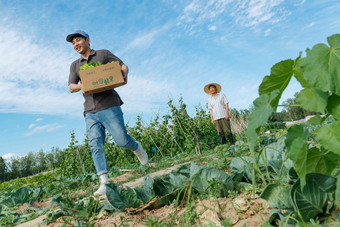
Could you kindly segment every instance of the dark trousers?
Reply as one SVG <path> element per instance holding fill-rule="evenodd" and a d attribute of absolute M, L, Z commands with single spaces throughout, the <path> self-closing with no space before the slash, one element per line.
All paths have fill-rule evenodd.
<path fill-rule="evenodd" d="M 226 118 L 222 118 L 222 119 L 215 120 L 215 125 L 219 135 L 221 144 L 225 144 L 226 143 L 225 134 L 226 133 L 230 144 L 233 145 L 234 145 L 234 142 L 231 130 L 230 120 L 226 120 Z"/>

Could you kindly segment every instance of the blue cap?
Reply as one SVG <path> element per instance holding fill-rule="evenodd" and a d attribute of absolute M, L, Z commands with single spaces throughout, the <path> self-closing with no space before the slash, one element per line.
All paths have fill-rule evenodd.
<path fill-rule="evenodd" d="M 73 38 L 78 36 L 82 36 L 86 38 L 86 39 L 89 38 L 89 35 L 85 32 L 81 30 L 78 30 L 74 32 L 75 33 L 70 34 L 66 37 L 66 41 L 71 42 L 72 42 Z"/>

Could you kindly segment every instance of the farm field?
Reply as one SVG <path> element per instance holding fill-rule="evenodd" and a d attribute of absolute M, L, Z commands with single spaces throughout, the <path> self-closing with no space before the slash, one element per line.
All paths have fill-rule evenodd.
<path fill-rule="evenodd" d="M 232 189 L 227 197 L 220 198 L 219 194 L 220 189 L 216 183 L 216 189 L 211 189 L 207 188 L 201 193 L 197 193 L 188 200 L 188 196 L 184 196 L 177 201 L 177 204 L 164 202 L 159 203 L 162 199 L 157 198 L 148 203 L 142 203 L 139 207 L 133 208 L 128 208 L 123 212 L 118 212 L 112 218 L 112 211 L 104 209 L 96 213 L 92 220 L 79 216 L 77 221 L 87 225 L 92 224 L 95 226 L 109 226 L 114 224 L 121 225 L 141 226 L 142 225 L 153 226 L 157 224 L 169 225 L 176 220 L 177 225 L 200 224 L 208 223 L 213 224 L 220 225 L 223 220 L 227 224 L 241 226 L 245 223 L 256 225 L 262 225 L 267 218 L 270 210 L 267 202 L 264 199 L 258 198 L 258 194 L 252 195 L 251 184 L 241 192 Z M 224 145 L 216 147 L 213 155 L 194 155 L 190 157 L 183 157 L 182 160 L 171 160 L 165 163 L 151 164 L 147 167 L 141 167 L 142 170 L 121 171 L 119 176 L 110 178 L 110 182 L 134 189 L 143 184 L 144 177 L 133 179 L 137 175 L 141 175 L 140 171 L 151 172 L 147 175 L 154 179 L 158 177 L 168 177 L 169 173 L 174 174 L 180 170 L 184 170 L 191 165 L 195 166 L 194 162 L 204 169 L 208 169 L 212 171 L 222 173 L 231 171 L 227 163 L 231 163 L 234 157 L 228 157 L 221 161 L 221 155 L 229 149 L 228 145 Z M 45 221 L 43 219 L 56 218 L 53 222 L 44 224 L 47 226 L 61 226 L 64 224 L 75 225 L 76 219 L 73 215 L 81 211 L 81 207 L 77 207 L 73 214 L 71 210 L 75 205 L 66 207 L 64 203 L 67 199 L 50 209 L 52 203 L 58 195 L 58 192 L 56 196 L 33 201 L 30 205 L 30 202 L 17 206 L 12 213 L 17 215 L 18 220 L 24 221 L 26 217 L 42 214 L 42 215 L 32 220 L 18 225 L 19 226 L 37 226 Z M 67 195 L 69 202 L 81 203 L 82 200 L 97 200 L 99 206 L 105 204 L 105 198 L 95 198 L 90 196 L 96 189 L 96 182 L 82 181 L 83 176 L 79 176 L 74 179 L 85 184 L 68 191 L 71 195 Z M 68 183 L 69 179 L 64 180 L 58 180 L 62 188 L 69 187 Z M 156 171 L 158 165 L 172 166 Z M 55 210 L 55 214 L 52 216 L 49 210 Z M 186 190 L 189 186 L 184 183 L 184 187 Z M 71 212 L 69 218 L 67 212 Z M 37 178 L 41 176 L 36 176 L 32 178 Z"/>
<path fill-rule="evenodd" d="M 239 141 L 233 146 L 221 145 L 205 153 L 166 159 L 156 164 L 152 163 L 145 167 L 141 166 L 131 169 L 114 170 L 110 173 L 111 191 L 107 198 L 96 198 L 90 195 L 97 189 L 98 181 L 94 174 L 53 178 L 53 173 L 41 174 L 33 177 L 30 183 L 9 192 L 2 192 L 2 214 L 7 215 L 2 217 L 2 224 L 8 225 L 29 226 L 72 226 L 140 226 L 241 226 L 262 226 L 271 219 L 280 222 L 276 215 L 279 209 L 269 207 L 279 202 L 276 185 L 268 182 L 277 181 L 286 182 L 287 188 L 291 179 L 289 172 L 293 163 L 289 160 L 284 161 L 284 147 L 285 130 L 280 130 L 276 133 L 263 135 L 264 153 L 266 157 L 267 166 L 262 158 L 258 159 L 259 169 L 264 170 L 256 175 L 261 180 L 261 173 L 267 177 L 268 184 L 263 192 L 262 184 L 251 184 L 252 160 L 247 146 L 243 141 Z M 320 216 L 320 221 L 334 224 L 339 223 L 338 216 L 338 211 L 334 210 L 326 216 Z M 33 186 L 35 181 L 45 177 L 45 182 L 37 186 Z M 8 195 L 12 200 L 6 199 Z"/>
<path fill-rule="evenodd" d="M 250 192 L 245 192 L 238 195 L 236 193 L 232 196 L 221 198 L 212 197 L 208 198 L 199 198 L 195 201 L 190 202 L 193 207 L 191 210 L 186 210 L 187 204 L 183 197 L 176 208 L 174 204 L 161 206 L 158 208 L 152 208 L 152 204 L 156 203 L 157 199 L 152 200 L 149 204 L 144 204 L 137 208 L 130 208 L 123 212 L 119 213 L 113 217 L 104 211 L 98 213 L 97 218 L 94 222 L 94 226 L 114 226 L 114 222 L 118 225 L 141 226 L 155 226 L 158 222 L 158 225 L 171 225 L 172 219 L 176 220 L 177 225 L 184 224 L 188 215 L 196 215 L 195 219 L 196 224 L 203 224 L 208 223 L 217 225 L 221 225 L 221 218 L 227 223 L 237 226 L 241 226 L 245 223 L 250 226 L 262 225 L 269 215 L 270 209 L 266 201 L 260 198 L 253 197 Z M 128 181 L 134 174 L 129 172 L 110 179 L 110 182 L 114 182 L 117 184 L 124 182 L 123 186 L 132 188 L 136 188 L 142 184 L 144 178 L 139 178 L 132 181 Z M 188 163 L 183 163 L 149 174 L 153 178 L 157 176 L 164 176 L 172 172 L 176 172 L 179 168 Z M 53 198 L 49 198 L 40 202 L 36 202 L 31 205 L 32 207 L 49 209 Z M 37 225 L 42 222 L 48 216 L 46 214 L 30 221 L 17 226 Z M 58 218 L 55 223 L 46 224 L 46 226 L 61 226 L 66 223 L 62 218 Z M 27 203 L 18 208 L 19 211 L 25 212 L 29 207 Z M 206 165 L 206 162 L 201 162 L 200 165 Z M 101 204 L 106 198 L 101 198 Z M 70 225 L 74 225 L 74 221 L 71 221 Z"/>
<path fill-rule="evenodd" d="M 86 155 L 89 149 L 87 141 L 78 146 L 74 136 L 59 170 L 6 182 L 0 184 L 0 224 L 6 226 L 22 225 L 73 226 L 324 226 L 340 226 L 340 220 L 340 120 L 340 43 L 340 34 L 328 37 L 328 44 L 318 44 L 306 51 L 307 57 L 298 56 L 295 60 L 289 59 L 278 62 L 271 69 L 271 75 L 264 77 L 259 89 L 259 96 L 254 102 L 254 108 L 246 118 L 246 126 L 236 133 L 236 145 L 217 145 L 208 115 L 200 108 L 193 119 L 187 113 L 182 99 L 178 108 L 169 100 L 170 114 L 163 117 L 163 121 L 158 117 L 146 127 L 139 117 L 136 127 L 128 129 L 130 134 L 140 141 L 146 149 L 151 158 L 150 164 L 140 167 L 128 152 L 122 152 L 108 139 L 105 146 L 112 167 L 109 173 L 110 184 L 106 185 L 106 198 L 96 198 L 91 196 L 98 186 L 98 177 L 89 170 L 91 166 L 91 157 Z M 298 80 L 303 88 L 296 98 L 299 108 L 316 113 L 302 121 L 297 121 L 288 128 L 268 123 L 279 106 L 281 96 L 293 76 Z M 245 120 L 243 116 L 238 115 L 238 120 Z M 237 131 L 234 124 L 233 131 Z"/>

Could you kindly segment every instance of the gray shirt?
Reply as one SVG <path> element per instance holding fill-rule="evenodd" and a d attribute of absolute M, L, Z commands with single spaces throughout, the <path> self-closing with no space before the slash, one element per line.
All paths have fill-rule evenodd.
<path fill-rule="evenodd" d="M 83 94 L 85 99 L 84 106 L 84 117 L 86 113 L 94 113 L 108 108 L 114 106 L 122 106 L 123 102 L 117 92 L 113 89 L 93 94 Z M 79 71 L 81 66 L 87 63 L 92 63 L 92 62 L 96 63 L 99 61 L 104 64 L 114 61 L 119 61 L 120 65 L 124 64 L 120 59 L 107 50 L 98 50 L 96 51 L 92 49 L 90 55 L 87 59 L 80 58 L 76 60 L 71 64 L 70 71 L 69 80 L 68 84 L 72 83 L 74 84 L 78 84 L 80 80 Z"/>

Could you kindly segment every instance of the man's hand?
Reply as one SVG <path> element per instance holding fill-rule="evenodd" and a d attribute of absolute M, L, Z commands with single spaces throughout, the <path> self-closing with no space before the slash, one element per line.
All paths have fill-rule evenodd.
<path fill-rule="evenodd" d="M 88 94 L 88 92 L 84 92 L 83 89 L 82 83 L 80 82 L 79 84 L 75 84 L 71 83 L 69 86 L 69 89 L 71 93 L 76 93 L 74 92 L 82 91 L 83 94 Z"/>
<path fill-rule="evenodd" d="M 212 122 L 215 126 L 215 122 L 212 118 Z"/>
<path fill-rule="evenodd" d="M 226 115 L 226 120 L 229 120 L 229 114 Z"/>
<path fill-rule="evenodd" d="M 123 78 L 124 80 L 123 85 L 127 84 L 127 75 L 124 75 L 123 70 L 122 72 Z"/>
<path fill-rule="evenodd" d="M 69 85 L 69 89 L 71 93 L 74 93 L 80 91 L 82 89 L 82 85 L 81 84 L 77 84 L 71 83 Z"/>
<path fill-rule="evenodd" d="M 124 81 L 123 85 L 127 84 L 128 80 L 128 71 L 129 71 L 127 66 L 123 64 L 121 67 L 121 71 L 124 79 Z"/>

